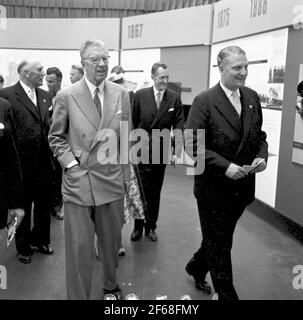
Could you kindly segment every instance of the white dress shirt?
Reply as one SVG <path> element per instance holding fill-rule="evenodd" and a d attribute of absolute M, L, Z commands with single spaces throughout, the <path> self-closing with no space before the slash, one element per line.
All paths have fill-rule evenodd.
<path fill-rule="evenodd" d="M 104 81 L 102 81 L 102 82 L 99 86 L 99 91 L 98 93 L 99 99 L 101 103 L 102 114 L 103 114 L 103 110 L 104 94 Z M 86 83 L 91 94 L 93 101 L 94 99 L 94 98 L 96 86 L 89 81 L 85 76 L 84 78 Z M 78 165 L 78 161 L 76 160 L 74 160 L 70 162 L 66 167 L 68 169 L 76 165 Z"/>
<path fill-rule="evenodd" d="M 158 91 L 160 93 L 161 97 L 160 101 L 162 101 L 164 93 L 165 90 L 159 91 L 153 86 L 154 95 L 155 99 L 155 101 L 157 101 L 157 97 Z"/>
<path fill-rule="evenodd" d="M 33 103 L 34 103 L 36 107 L 37 105 L 37 100 L 36 93 L 35 89 L 32 89 L 20 80 L 20 83 L 25 92 Z"/>
<path fill-rule="evenodd" d="M 101 103 L 102 115 L 103 113 L 103 109 L 104 109 L 103 105 L 104 99 L 104 81 L 102 81 L 102 83 L 98 86 L 99 88 L 98 96 Z M 95 90 L 98 87 L 93 84 L 85 77 L 84 78 L 91 94 L 93 100 L 94 100 Z"/>
<path fill-rule="evenodd" d="M 238 101 L 238 105 L 235 105 L 233 95 L 235 93 L 237 94 L 240 99 L 240 92 L 239 88 L 235 91 L 233 91 L 224 86 L 220 80 L 220 83 L 221 87 L 228 98 L 232 104 L 235 108 L 239 116 L 241 115 L 241 105 L 240 101 Z"/>

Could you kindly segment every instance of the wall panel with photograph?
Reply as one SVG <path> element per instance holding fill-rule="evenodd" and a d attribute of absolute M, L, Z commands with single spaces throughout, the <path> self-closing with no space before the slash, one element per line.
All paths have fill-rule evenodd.
<path fill-rule="evenodd" d="M 303 64 L 301 64 L 299 68 L 299 76 L 297 90 L 297 102 L 295 108 L 296 108 L 295 119 L 294 137 L 293 142 L 293 146 L 292 161 L 298 164 L 303 165 Z"/>

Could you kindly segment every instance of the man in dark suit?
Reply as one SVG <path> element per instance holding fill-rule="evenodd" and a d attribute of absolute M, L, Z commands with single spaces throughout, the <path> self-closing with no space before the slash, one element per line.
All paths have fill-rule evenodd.
<path fill-rule="evenodd" d="M 7 100 L 0 98 L 0 150 L 2 150 L 0 158 L 0 244 L 6 237 L 6 233 L 5 228 L 8 222 L 12 221 L 17 217 L 17 228 L 20 223 L 24 215 L 24 192 L 22 182 L 22 176 L 18 153 L 17 152 L 12 132 L 13 125 L 13 119 L 11 107 Z"/>
<path fill-rule="evenodd" d="M 262 112 L 259 98 L 256 92 L 244 86 L 247 75 L 247 68 L 248 64 L 245 52 L 240 47 L 230 46 L 221 50 L 217 57 L 221 80 L 217 85 L 199 94 L 194 100 L 188 116 L 186 128 L 195 130 L 200 129 L 205 129 L 205 169 L 203 173 L 195 176 L 194 193 L 197 200 L 199 214 L 203 237 L 201 246 L 186 266 L 186 270 L 195 280 L 197 288 L 210 293 L 210 287 L 204 278 L 209 270 L 216 293 L 213 298 L 221 300 L 237 300 L 238 296 L 233 285 L 231 255 L 233 235 L 236 225 L 246 206 L 254 200 L 255 184 L 255 172 L 260 172 L 265 169 L 268 155 L 266 139 L 266 134 L 261 130 L 262 124 Z M 263 160 L 255 169 L 249 172 L 245 165 L 256 165 Z"/>
<path fill-rule="evenodd" d="M 54 161 L 55 169 L 54 174 L 53 197 L 53 201 L 51 213 L 54 216 L 59 220 L 65 219 L 64 218 L 63 212 L 62 208 L 63 204 L 61 188 L 62 180 L 62 170 L 61 166 L 55 158 Z M 61 83 L 63 78 L 62 73 L 59 68 L 55 67 L 51 67 L 46 70 L 46 81 L 48 88 L 48 92 L 51 98 L 52 104 L 49 110 L 49 122 L 51 125 L 52 119 L 53 111 L 55 100 L 57 94 L 61 89 Z"/>
<path fill-rule="evenodd" d="M 33 250 L 38 251 L 44 254 L 52 254 L 53 250 L 50 246 L 50 222 L 51 194 L 53 167 L 52 155 L 49 147 L 47 138 L 48 130 L 48 110 L 50 106 L 50 99 L 47 91 L 37 88 L 43 84 L 44 72 L 41 63 L 34 61 L 22 61 L 19 65 L 17 69 L 20 79 L 15 85 L 0 90 L 0 96 L 8 100 L 11 104 L 15 123 L 14 135 L 16 139 L 16 145 L 20 160 L 22 173 L 24 181 L 25 197 L 25 215 L 16 233 L 16 244 L 19 261 L 23 263 L 30 263 Z M 31 218 L 32 204 L 34 204 L 34 225 L 31 231 Z"/>
<path fill-rule="evenodd" d="M 145 233 L 150 240 L 157 241 L 158 237 L 156 231 L 157 223 L 159 212 L 160 196 L 163 183 L 166 165 L 168 162 L 169 146 L 164 140 L 159 144 L 156 143 L 155 139 L 160 131 L 164 129 L 168 132 L 172 129 L 178 129 L 183 130 L 184 120 L 182 103 L 179 95 L 167 88 L 169 76 L 169 73 L 167 65 L 159 62 L 154 64 L 151 71 L 151 76 L 154 82 L 154 86 L 138 90 L 135 94 L 133 104 L 133 125 L 135 129 L 142 129 L 146 131 L 148 135 L 149 156 L 147 163 L 140 162 L 138 166 L 147 204 L 147 209 L 145 225 Z M 132 241 L 137 241 L 142 236 L 144 221 L 136 218 L 131 238 Z"/>

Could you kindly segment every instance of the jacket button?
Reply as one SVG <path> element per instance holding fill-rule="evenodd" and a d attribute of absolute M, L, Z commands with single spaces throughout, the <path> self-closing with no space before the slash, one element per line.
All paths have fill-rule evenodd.
<path fill-rule="evenodd" d="M 86 136 L 84 132 L 82 135 L 83 138 Z"/>

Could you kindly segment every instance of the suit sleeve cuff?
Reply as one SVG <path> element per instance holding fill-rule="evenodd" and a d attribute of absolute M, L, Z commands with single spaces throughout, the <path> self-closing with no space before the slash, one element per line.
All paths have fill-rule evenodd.
<path fill-rule="evenodd" d="M 79 164 L 77 160 L 74 160 L 70 162 L 66 167 L 66 169 L 68 169 L 74 166 Z"/>

